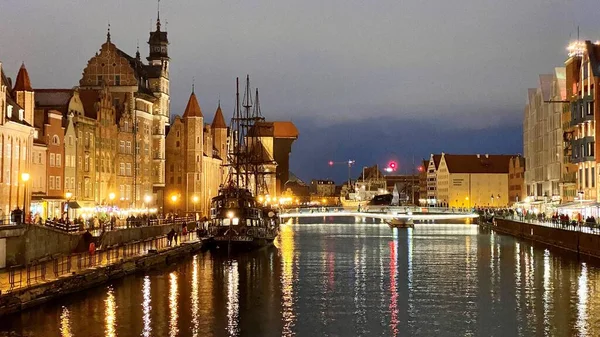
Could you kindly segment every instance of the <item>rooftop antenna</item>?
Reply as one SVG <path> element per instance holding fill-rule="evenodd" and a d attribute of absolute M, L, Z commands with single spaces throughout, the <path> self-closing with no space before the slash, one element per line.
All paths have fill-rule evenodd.
<path fill-rule="evenodd" d="M 192 93 L 194 93 L 195 89 L 195 76 L 193 76 L 192 81 Z"/>

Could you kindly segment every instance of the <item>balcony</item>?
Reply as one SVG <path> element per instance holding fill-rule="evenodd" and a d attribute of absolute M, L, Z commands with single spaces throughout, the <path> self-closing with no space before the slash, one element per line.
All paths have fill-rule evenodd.
<path fill-rule="evenodd" d="M 576 172 L 573 172 L 569 173 L 564 173 L 562 177 L 562 181 L 563 185 L 574 184 L 576 184 L 577 181 L 576 176 Z"/>
<path fill-rule="evenodd" d="M 570 125 L 573 126 L 583 123 L 587 121 L 594 121 L 594 115 L 593 104 L 588 104 L 594 101 L 591 96 L 587 96 L 582 99 L 579 99 L 575 101 L 571 102 L 570 106 L 571 114 L 571 121 Z"/>
<path fill-rule="evenodd" d="M 594 151 L 595 147 L 595 141 L 594 137 L 583 137 L 585 138 L 576 139 L 572 141 L 572 148 L 571 163 L 577 163 L 589 161 L 595 161 Z"/>

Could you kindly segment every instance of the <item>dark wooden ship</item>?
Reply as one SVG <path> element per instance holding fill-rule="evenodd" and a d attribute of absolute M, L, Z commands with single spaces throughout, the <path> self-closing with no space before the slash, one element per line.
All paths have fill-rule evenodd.
<path fill-rule="evenodd" d="M 226 183 L 221 187 L 217 196 L 212 199 L 210 218 L 207 228 L 208 232 L 208 238 L 205 243 L 208 249 L 223 249 L 239 251 L 256 249 L 272 244 L 279 233 L 280 218 L 278 210 L 265 202 L 268 191 L 264 176 L 275 173 L 267 167 L 273 167 L 277 164 L 265 155 L 264 149 L 259 137 L 252 136 L 263 134 L 255 129 L 264 124 L 264 118 L 261 114 L 257 88 L 253 105 L 251 97 L 249 77 L 247 78 L 242 110 L 240 106 L 239 77 L 236 81 L 236 105 L 230 128 L 230 141 L 227 160 L 228 172 Z"/>

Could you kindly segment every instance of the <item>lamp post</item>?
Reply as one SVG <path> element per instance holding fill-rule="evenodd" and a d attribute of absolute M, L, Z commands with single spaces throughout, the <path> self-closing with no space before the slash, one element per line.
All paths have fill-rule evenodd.
<path fill-rule="evenodd" d="M 30 174 L 25 172 L 21 174 L 21 179 L 23 180 L 24 184 L 24 188 L 23 207 L 23 222 L 24 222 L 26 214 L 26 208 L 27 190 L 27 183 L 30 178 Z"/>
<path fill-rule="evenodd" d="M 175 205 L 178 199 L 178 196 L 175 194 L 174 193 L 171 197 L 171 200 L 173 204 L 173 209 L 175 212 Z"/>
<path fill-rule="evenodd" d="M 150 220 L 149 205 L 152 199 L 152 197 L 148 194 L 144 196 L 144 200 L 146 204 L 147 208 L 147 225 L 150 226 Z"/>
<path fill-rule="evenodd" d="M 113 202 L 116 196 L 114 192 L 110 192 L 112 193 L 109 193 L 110 206 L 112 209 L 113 205 Z"/>
<path fill-rule="evenodd" d="M 67 199 L 66 208 L 67 218 L 71 218 L 69 216 L 69 204 L 72 197 L 72 193 L 70 192 L 66 192 L 65 195 L 66 201 Z"/>
<path fill-rule="evenodd" d="M 196 195 L 195 194 L 192 198 L 193 205 L 194 217 L 195 221 L 197 217 L 196 212 L 196 204 L 198 203 L 199 199 L 200 198 Z"/>

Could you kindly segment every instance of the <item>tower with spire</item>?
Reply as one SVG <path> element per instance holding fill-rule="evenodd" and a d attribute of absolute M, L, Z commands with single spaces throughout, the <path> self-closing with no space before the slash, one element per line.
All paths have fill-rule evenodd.
<path fill-rule="evenodd" d="M 31 85 L 30 78 L 24 63 L 23 62 L 16 77 L 15 84 L 13 90 L 13 95 L 16 102 L 24 111 L 24 121 L 33 126 L 34 111 L 35 105 L 34 96 L 34 92 Z"/>

